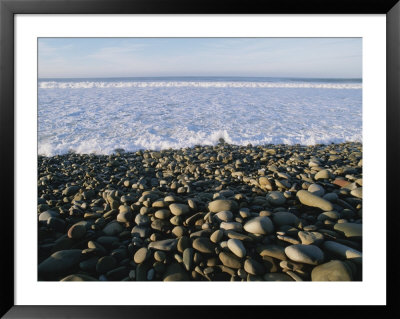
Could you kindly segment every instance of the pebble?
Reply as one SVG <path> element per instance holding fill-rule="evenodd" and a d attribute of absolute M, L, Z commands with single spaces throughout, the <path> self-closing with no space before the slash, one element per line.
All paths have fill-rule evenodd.
<path fill-rule="evenodd" d="M 326 263 L 314 267 L 311 273 L 311 277 L 312 281 L 353 281 L 352 273 L 351 269 L 343 262 L 339 260 L 333 260 Z"/>
<path fill-rule="evenodd" d="M 156 211 L 154 215 L 155 215 L 156 218 L 163 219 L 167 219 L 169 218 L 171 214 L 169 210 L 165 209 L 161 209 L 161 210 Z"/>
<path fill-rule="evenodd" d="M 38 156 L 38 234 L 39 280 L 61 280 L 70 281 L 95 280 L 111 281 L 118 280 L 156 281 L 163 280 L 232 281 L 310 281 L 330 280 L 341 281 L 361 280 L 362 253 L 362 144 L 350 143 L 306 146 L 297 145 L 237 146 L 221 141 L 217 145 L 197 146 L 176 150 L 124 152 L 120 151 L 109 155 L 67 154 L 50 157 Z M 43 271 L 50 262 L 57 269 L 57 261 L 49 261 L 54 253 L 77 250 L 74 262 L 67 261 L 61 265 L 62 271 Z"/>
<path fill-rule="evenodd" d="M 183 252 L 183 262 L 187 271 L 189 271 L 193 269 L 193 264 L 194 252 L 192 248 L 186 248 Z"/>
<path fill-rule="evenodd" d="M 346 238 L 351 239 L 359 240 L 362 236 L 362 224 L 352 223 L 338 223 L 334 225 L 334 230 L 338 232 L 339 233 L 344 234 Z"/>
<path fill-rule="evenodd" d="M 117 266 L 117 262 L 115 258 L 111 256 L 104 256 L 99 259 L 96 265 L 96 270 L 99 274 L 103 274 L 113 269 Z"/>
<path fill-rule="evenodd" d="M 250 259 L 246 259 L 244 265 L 244 270 L 248 273 L 254 275 L 262 275 L 265 271 L 264 267 L 259 263 L 253 259 L 249 258 Z"/>
<path fill-rule="evenodd" d="M 290 276 L 284 273 L 267 273 L 263 275 L 263 279 L 266 281 L 295 281 Z"/>
<path fill-rule="evenodd" d="M 331 212 L 322 212 L 322 213 L 318 215 L 317 219 L 320 221 L 330 220 L 334 221 L 339 219 L 340 218 L 340 214 L 334 211 L 329 211 Z"/>
<path fill-rule="evenodd" d="M 148 245 L 148 248 L 152 248 L 157 250 L 168 251 L 172 251 L 176 249 L 177 245 L 177 239 L 168 239 L 164 240 L 152 242 Z"/>
<path fill-rule="evenodd" d="M 211 254 L 215 252 L 215 245 L 207 238 L 201 237 L 195 239 L 192 244 L 193 248 L 202 253 Z"/>
<path fill-rule="evenodd" d="M 163 251 L 155 251 L 154 254 L 154 259 L 157 261 L 161 262 L 165 260 L 166 258 L 166 253 Z"/>
<path fill-rule="evenodd" d="M 298 221 L 299 221 L 297 216 L 289 212 L 277 212 L 272 215 L 272 219 L 275 225 L 279 226 L 288 225 L 293 225 L 291 226 L 297 225 Z"/>
<path fill-rule="evenodd" d="M 70 250 L 61 250 L 54 253 L 49 257 L 40 263 L 38 267 L 38 271 L 39 275 L 50 276 L 62 273 L 72 268 L 80 263 L 82 255 L 81 250 L 77 249 L 72 249 Z"/>
<path fill-rule="evenodd" d="M 147 238 L 150 234 L 150 228 L 145 226 L 134 226 L 131 231 L 131 233 L 134 237 L 135 236 L 142 238 Z"/>
<path fill-rule="evenodd" d="M 123 231 L 124 229 L 122 225 L 116 221 L 111 221 L 113 222 L 108 223 L 103 229 L 104 234 L 108 236 L 112 236 L 117 235 Z"/>
<path fill-rule="evenodd" d="M 353 196 L 361 199 L 362 197 L 362 187 L 357 187 L 359 188 L 354 188 L 356 189 L 351 190 L 350 194 L 353 195 Z"/>
<path fill-rule="evenodd" d="M 275 258 L 281 260 L 287 260 L 287 256 L 286 256 L 284 247 L 277 245 L 273 244 L 270 244 L 266 245 L 261 245 L 256 248 L 256 249 L 260 256 L 267 256 Z"/>
<path fill-rule="evenodd" d="M 322 197 L 325 193 L 325 191 L 323 187 L 317 184 L 311 184 L 308 188 L 308 192 L 309 192 L 317 196 Z"/>
<path fill-rule="evenodd" d="M 168 265 L 163 278 L 163 281 L 187 281 L 189 280 L 189 276 L 184 268 L 178 263 L 173 263 L 169 265 Z"/>
<path fill-rule="evenodd" d="M 122 211 L 124 212 L 120 212 L 117 216 L 117 221 L 120 222 L 124 223 L 131 222 L 133 217 L 133 215 L 131 211 Z"/>
<path fill-rule="evenodd" d="M 324 211 L 332 211 L 333 209 L 333 205 L 328 201 L 309 192 L 305 190 L 300 190 L 296 194 L 302 204 L 312 207 L 316 207 L 319 208 Z"/>
<path fill-rule="evenodd" d="M 276 206 L 280 206 L 284 204 L 286 201 L 286 199 L 282 192 L 276 191 L 272 191 L 268 193 L 266 197 L 269 203 Z"/>
<path fill-rule="evenodd" d="M 146 247 L 142 247 L 135 253 L 134 258 L 135 263 L 139 264 L 144 262 L 150 255 L 150 252 Z"/>
<path fill-rule="evenodd" d="M 231 200 L 225 199 L 218 199 L 209 203 L 208 208 L 210 212 L 217 213 L 223 211 L 228 211 L 235 212 L 238 210 L 238 206 L 236 202 Z"/>
<path fill-rule="evenodd" d="M 54 217 L 59 217 L 60 215 L 56 212 L 51 210 L 47 210 L 47 211 L 41 213 L 38 217 L 39 222 L 45 222 L 47 223 L 49 218 Z"/>
<path fill-rule="evenodd" d="M 242 266 L 240 259 L 233 254 L 228 252 L 222 252 L 219 254 L 219 258 L 223 264 L 224 265 L 230 268 L 237 269 L 241 268 Z"/>
<path fill-rule="evenodd" d="M 146 215 L 137 214 L 134 221 L 140 227 L 146 226 L 150 225 L 150 218 Z"/>
<path fill-rule="evenodd" d="M 318 247 L 314 245 L 307 245 L 300 244 L 296 245 L 292 245 L 285 248 L 285 254 L 292 260 L 296 262 L 309 264 L 313 265 L 317 265 L 323 262 L 324 258 L 324 254 L 322 250 Z"/>
<path fill-rule="evenodd" d="M 215 214 L 214 217 L 215 218 L 221 221 L 228 222 L 232 220 L 233 219 L 233 215 L 232 212 L 228 211 L 222 211 Z"/>
<path fill-rule="evenodd" d="M 222 238 L 224 233 L 223 230 L 217 230 L 211 234 L 210 239 L 213 243 L 217 243 L 221 241 Z"/>
<path fill-rule="evenodd" d="M 68 231 L 68 237 L 74 239 L 80 239 L 84 237 L 86 233 L 86 227 L 82 225 L 78 224 L 74 224 L 76 225 L 71 226 Z"/>
<path fill-rule="evenodd" d="M 236 239 L 230 239 L 227 241 L 227 245 L 231 252 L 237 256 L 237 257 L 242 258 L 246 256 L 246 250 L 243 244 L 240 240 Z"/>
<path fill-rule="evenodd" d="M 190 210 L 189 206 L 185 204 L 174 203 L 169 205 L 169 208 L 172 214 L 176 216 L 180 216 L 189 213 Z"/>
<path fill-rule="evenodd" d="M 332 241 L 325 241 L 323 245 L 323 248 L 329 252 L 336 255 L 337 256 L 357 262 L 361 262 L 362 258 L 362 253 L 358 251 L 357 250 L 342 244 Z"/>
<path fill-rule="evenodd" d="M 266 235 L 271 233 L 274 231 L 274 227 L 272 222 L 270 218 L 268 217 L 263 216 L 261 217 L 257 217 L 253 218 L 247 222 L 246 223 L 243 228 L 248 232 L 253 234 L 257 234 Z"/>
<path fill-rule="evenodd" d="M 321 170 L 315 174 L 314 179 L 317 180 L 322 180 L 329 179 L 333 178 L 333 175 L 329 170 L 325 169 L 323 170 Z"/>
<path fill-rule="evenodd" d="M 307 245 L 315 245 L 320 246 L 324 240 L 324 236 L 321 233 L 315 232 L 299 231 L 298 234 L 302 244 Z"/>
<path fill-rule="evenodd" d="M 220 227 L 220 229 L 226 230 L 239 231 L 239 232 L 242 231 L 243 227 L 241 223 L 237 222 L 221 222 Z"/>

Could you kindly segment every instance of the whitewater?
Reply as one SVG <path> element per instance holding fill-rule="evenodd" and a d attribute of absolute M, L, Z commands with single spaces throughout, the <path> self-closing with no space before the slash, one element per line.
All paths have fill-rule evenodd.
<path fill-rule="evenodd" d="M 161 149 L 190 147 L 196 145 L 214 145 L 222 138 L 229 143 L 240 145 L 291 144 L 311 145 L 355 141 L 362 142 L 362 80 L 241 78 L 159 78 L 93 79 L 44 79 L 38 81 L 38 154 L 49 156 L 73 151 L 80 153 L 111 154 L 117 149 L 128 151 L 135 151 L 141 149 Z"/>

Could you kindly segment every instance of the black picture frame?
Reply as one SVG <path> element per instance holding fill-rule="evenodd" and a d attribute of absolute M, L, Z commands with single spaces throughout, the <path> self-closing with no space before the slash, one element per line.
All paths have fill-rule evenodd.
<path fill-rule="evenodd" d="M 246 317 L 260 307 L 213 307 L 169 306 L 17 306 L 14 302 L 14 176 L 15 172 L 14 133 L 14 14 L 136 14 L 274 14 L 385 14 L 387 23 L 387 92 L 386 119 L 387 129 L 386 133 L 387 219 L 387 278 L 381 278 L 387 282 L 387 306 L 370 307 L 324 306 L 319 315 L 328 314 L 335 317 L 339 315 L 346 317 L 365 315 L 391 317 L 399 317 L 396 288 L 400 278 L 395 273 L 395 258 L 398 254 L 397 239 L 395 228 L 398 223 L 397 201 L 395 195 L 399 171 L 399 165 L 400 107 L 400 66 L 399 62 L 400 52 L 400 3 L 396 0 L 289 0 L 228 2 L 204 0 L 200 1 L 168 0 L 7 0 L 0 0 L 1 45 L 0 52 L 0 159 L 1 203 L 0 241 L 1 245 L 0 254 L 1 258 L 0 287 L 2 293 L 0 314 L 6 318 L 114 318 L 181 317 L 186 316 L 195 317 L 222 316 L 229 312 L 236 316 Z M 262 308 L 262 315 L 313 315 L 309 307 L 292 306 L 283 308 L 270 306 L 266 314 Z"/>

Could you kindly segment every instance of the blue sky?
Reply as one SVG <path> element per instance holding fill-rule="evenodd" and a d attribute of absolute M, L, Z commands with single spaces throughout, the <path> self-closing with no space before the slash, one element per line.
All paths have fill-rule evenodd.
<path fill-rule="evenodd" d="M 94 77 L 176 76 L 254 76 L 277 77 L 362 78 L 362 38 L 356 38 L 39 38 L 38 43 L 39 78 Z"/>

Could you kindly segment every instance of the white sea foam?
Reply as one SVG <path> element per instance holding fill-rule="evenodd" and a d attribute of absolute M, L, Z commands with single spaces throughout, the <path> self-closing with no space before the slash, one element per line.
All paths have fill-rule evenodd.
<path fill-rule="evenodd" d="M 317 87 L 253 87 L 254 82 L 228 82 L 239 86 L 220 85 L 227 82 L 186 82 L 190 83 L 204 83 L 200 85 L 178 86 L 171 82 L 161 86 L 151 85 L 147 81 L 145 86 L 116 86 L 118 82 L 88 82 L 92 83 L 104 83 L 103 87 L 92 86 L 87 88 L 81 86 L 79 90 L 54 84 L 52 88 L 42 82 L 39 87 L 38 112 L 39 122 L 38 153 L 45 155 L 61 154 L 73 150 L 79 153 L 111 154 L 117 147 L 131 152 L 140 149 L 159 149 L 189 147 L 195 145 L 215 145 L 221 137 L 227 142 L 240 145 L 278 143 L 311 145 L 309 144 L 351 141 L 362 141 L 362 89 L 339 89 L 329 90 Z"/>
<path fill-rule="evenodd" d="M 336 89 L 362 89 L 362 83 L 332 83 L 298 82 L 251 82 L 215 81 L 211 82 L 201 81 L 122 81 L 72 81 L 68 82 L 56 81 L 41 81 L 39 84 L 39 88 L 44 89 L 52 89 L 56 88 L 63 89 L 99 88 L 138 88 L 155 87 L 159 88 L 170 87 L 189 87 L 212 88 L 313 88 Z"/>

